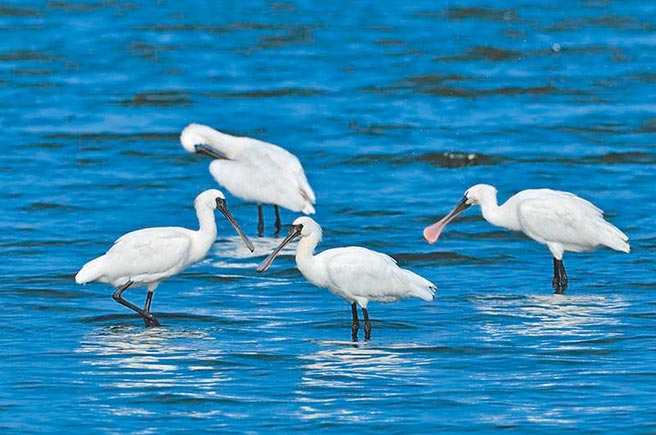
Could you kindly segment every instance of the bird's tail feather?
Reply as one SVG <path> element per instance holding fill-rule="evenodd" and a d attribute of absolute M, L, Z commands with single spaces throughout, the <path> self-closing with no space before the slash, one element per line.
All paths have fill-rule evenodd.
<path fill-rule="evenodd" d="M 313 214 L 315 213 L 315 209 L 310 202 L 306 202 L 302 210 L 301 211 L 305 214 Z"/>
<path fill-rule="evenodd" d="M 628 236 L 612 224 L 606 222 L 606 230 L 604 241 L 604 245 L 614 250 L 622 252 L 629 253 L 630 252 L 630 248 Z"/>
<path fill-rule="evenodd" d="M 84 265 L 76 275 L 75 278 L 76 283 L 83 284 L 97 280 L 102 274 L 104 260 L 106 256 L 101 256 L 90 261 Z"/>
<path fill-rule="evenodd" d="M 436 288 L 434 284 L 422 277 L 412 272 L 407 270 L 402 270 L 408 277 L 411 284 L 408 293 L 409 296 L 416 297 L 429 302 L 433 300 Z"/>

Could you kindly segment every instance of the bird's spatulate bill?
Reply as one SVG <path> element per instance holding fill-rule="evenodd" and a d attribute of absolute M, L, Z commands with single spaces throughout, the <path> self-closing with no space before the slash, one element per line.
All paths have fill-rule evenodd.
<path fill-rule="evenodd" d="M 301 234 L 302 229 L 302 225 L 291 225 L 288 234 L 285 238 L 271 254 L 264 260 L 260 264 L 257 268 L 257 272 L 263 272 L 267 270 L 270 266 L 275 258 L 280 252 L 284 247 Z"/>
<path fill-rule="evenodd" d="M 437 222 L 429 226 L 424 229 L 423 234 L 424 238 L 431 244 L 435 243 L 448 223 L 449 223 L 461 214 L 465 210 L 471 205 L 467 203 L 467 199 L 465 196 L 456 206 L 452 211 L 443 218 Z"/>
<path fill-rule="evenodd" d="M 218 205 L 218 209 L 225 217 L 231 224 L 234 227 L 238 234 L 246 245 L 248 249 L 252 252 L 254 251 L 254 245 L 243 232 L 238 224 L 234 218 L 228 210 L 224 202 L 219 204 Z"/>
<path fill-rule="evenodd" d="M 200 144 L 195 146 L 196 153 L 203 154 L 215 159 L 224 159 L 229 160 L 227 156 L 223 153 L 216 149 L 204 144 Z"/>

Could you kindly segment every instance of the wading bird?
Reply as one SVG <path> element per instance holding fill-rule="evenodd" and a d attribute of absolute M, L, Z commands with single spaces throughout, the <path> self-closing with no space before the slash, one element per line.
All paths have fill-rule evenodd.
<path fill-rule="evenodd" d="M 295 259 L 298 269 L 308 281 L 319 287 L 327 289 L 351 303 L 352 319 L 352 340 L 356 342 L 359 326 L 356 302 L 361 307 L 364 319 L 365 340 L 370 340 L 371 326 L 367 309 L 369 301 L 393 302 L 406 297 L 415 297 L 432 302 L 436 286 L 413 272 L 398 267 L 394 259 L 384 254 L 364 248 L 355 246 L 329 249 L 314 256 L 314 250 L 322 238 L 322 230 L 318 223 L 308 217 L 299 217 L 291 225 L 287 236 L 273 252 L 257 268 L 258 273 L 267 270 L 280 251 L 289 243 L 297 237 L 301 238 L 297 246 Z"/>
<path fill-rule="evenodd" d="M 192 153 L 204 154 L 214 158 L 209 167 L 210 172 L 217 182 L 235 196 L 249 202 L 256 202 L 258 206 L 258 236 L 262 236 L 264 231 L 263 204 L 273 204 L 275 212 L 275 232 L 279 233 L 281 225 L 278 206 L 296 212 L 314 214 L 315 195 L 307 180 L 302 166 L 297 157 L 281 147 L 251 138 L 231 136 L 201 124 L 190 124 L 181 133 L 180 140 L 185 150 Z"/>
<path fill-rule="evenodd" d="M 203 192 L 196 197 L 194 204 L 199 223 L 199 230 L 195 231 L 180 227 L 165 227 L 147 228 L 127 233 L 115 241 L 113 245 L 105 254 L 86 263 L 74 278 L 79 285 L 94 281 L 108 283 L 117 289 L 113 295 L 114 300 L 139 314 L 144 320 L 146 326 L 161 326 L 150 310 L 153 293 L 159 284 L 170 276 L 178 274 L 188 266 L 203 259 L 216 239 L 217 229 L 213 211 L 218 209 L 234 227 L 250 251 L 254 250 L 252 243 L 244 234 L 228 210 L 224 195 L 214 188 Z M 128 287 L 147 286 L 147 293 L 144 309 L 139 308 L 121 296 Z"/>
<path fill-rule="evenodd" d="M 554 273 L 552 284 L 557 293 L 563 293 L 567 287 L 568 280 L 563 261 L 564 251 L 579 252 L 587 252 L 603 246 L 626 253 L 630 251 L 628 237 L 616 227 L 604 220 L 602 211 L 590 202 L 571 193 L 546 189 L 531 189 L 521 191 L 511 197 L 501 207 L 497 203 L 497 189 L 491 185 L 477 184 L 468 189 L 464 196 L 452 211 L 436 223 L 425 228 L 423 234 L 426 240 L 431 244 L 436 241 L 448 223 L 452 221 L 471 205 L 479 205 L 484 219 L 493 225 L 522 232 L 530 238 L 547 246 L 553 257 Z"/>

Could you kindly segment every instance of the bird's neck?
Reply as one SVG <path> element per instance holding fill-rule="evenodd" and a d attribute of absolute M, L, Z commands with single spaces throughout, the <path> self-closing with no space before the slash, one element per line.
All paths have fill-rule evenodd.
<path fill-rule="evenodd" d="M 211 146 L 230 159 L 236 155 L 243 146 L 244 138 L 238 137 L 223 133 L 214 129 L 210 129 L 203 135 L 207 146 Z"/>
<path fill-rule="evenodd" d="M 217 228 L 213 210 L 206 207 L 199 207 L 196 211 L 199 223 L 199 230 L 195 232 L 196 235 L 195 246 L 193 247 L 194 253 L 203 258 L 216 239 L 217 233 Z"/>
<path fill-rule="evenodd" d="M 314 233 L 302 238 L 297 245 L 295 259 L 299 270 L 303 275 L 307 277 L 307 272 L 312 270 L 314 267 L 314 251 L 320 240 L 320 234 Z"/>
<path fill-rule="evenodd" d="M 510 207 L 508 207 L 508 201 L 500 206 L 498 205 L 496 196 L 492 196 L 480 204 L 482 214 L 485 220 L 489 222 L 490 224 L 512 230 L 518 230 L 519 228 L 516 215 L 511 212 Z"/>

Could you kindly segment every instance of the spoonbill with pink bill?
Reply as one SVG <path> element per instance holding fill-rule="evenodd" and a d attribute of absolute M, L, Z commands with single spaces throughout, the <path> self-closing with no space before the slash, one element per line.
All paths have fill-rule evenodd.
<path fill-rule="evenodd" d="M 415 297 L 428 301 L 433 301 L 436 286 L 422 277 L 410 271 L 399 267 L 394 259 L 384 254 L 361 247 L 354 246 L 328 249 L 314 256 L 314 250 L 322 238 L 322 230 L 318 223 L 309 217 L 299 217 L 291 225 L 287 236 L 280 244 L 257 268 L 258 273 L 267 270 L 275 258 L 286 245 L 299 236 L 295 259 L 298 269 L 308 281 L 321 288 L 326 288 L 336 295 L 345 299 L 351 303 L 352 319 L 352 340 L 357 341 L 359 323 L 356 304 L 361 307 L 364 319 L 365 340 L 369 340 L 372 328 L 367 309 L 369 301 L 393 302 L 406 297 Z"/>
<path fill-rule="evenodd" d="M 275 230 L 278 235 L 281 225 L 278 207 L 283 207 L 294 212 L 314 213 L 315 195 L 307 180 L 302 165 L 296 156 L 281 147 L 252 138 L 232 136 L 201 124 L 190 124 L 182 132 L 180 138 L 182 145 L 188 152 L 208 155 L 216 160 L 211 162 L 209 169 L 215 180 L 233 195 L 244 200 L 258 203 L 258 236 L 263 236 L 264 226 L 262 204 L 273 204 L 275 212 Z"/>
<path fill-rule="evenodd" d="M 167 227 L 147 228 L 127 233 L 115 241 L 113 245 L 105 254 L 86 263 L 74 278 L 79 285 L 94 281 L 108 283 L 117 289 L 113 295 L 114 300 L 139 314 L 144 320 L 146 326 L 161 326 L 150 310 L 153 293 L 160 283 L 171 276 L 179 273 L 188 266 L 203 259 L 216 239 L 217 231 L 213 210 L 219 210 L 233 226 L 250 251 L 254 250 L 253 244 L 244 234 L 235 220 L 228 210 L 224 195 L 214 188 L 203 192 L 196 197 L 194 204 L 199 223 L 199 230 L 195 231 L 180 227 Z M 147 293 L 144 309 L 139 308 L 121 296 L 128 287 L 147 286 Z"/>
<path fill-rule="evenodd" d="M 425 228 L 423 234 L 426 240 L 431 244 L 436 241 L 448 223 L 452 221 L 471 205 L 479 205 L 484 219 L 493 225 L 522 232 L 530 238 L 547 246 L 553 257 L 554 275 L 552 283 L 556 293 L 564 293 L 569 283 L 563 262 L 564 251 L 577 252 L 587 252 L 603 246 L 626 253 L 630 252 L 628 238 L 624 233 L 604 219 L 602 210 L 586 200 L 568 192 L 545 189 L 530 189 L 521 191 L 512 196 L 503 204 L 499 206 L 497 202 L 497 191 L 495 187 L 485 184 L 477 184 L 468 189 L 464 196 L 452 211 L 436 223 Z"/>

